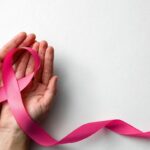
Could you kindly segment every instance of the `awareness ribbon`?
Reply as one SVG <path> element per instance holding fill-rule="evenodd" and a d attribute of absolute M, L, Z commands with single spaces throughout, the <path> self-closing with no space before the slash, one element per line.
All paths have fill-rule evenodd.
<path fill-rule="evenodd" d="M 49 135 L 44 129 L 40 127 L 38 123 L 34 122 L 33 119 L 32 119 L 24 106 L 21 95 L 21 91 L 29 84 L 32 79 L 34 75 L 38 70 L 40 66 L 40 59 L 36 51 L 31 48 L 27 47 L 24 47 L 20 48 L 14 48 L 9 51 L 5 57 L 2 66 L 2 73 L 3 87 L 0 88 L 0 103 L 6 101 L 6 99 L 14 116 L 18 124 L 25 134 L 38 144 L 42 145 L 43 146 L 53 146 L 61 144 L 72 143 L 80 141 L 92 135 L 103 128 L 106 128 L 111 130 L 119 134 L 129 136 L 146 138 L 150 138 L 150 132 L 145 132 L 141 131 L 127 123 L 119 119 L 101 121 L 95 122 L 87 123 L 79 127 L 60 140 L 58 141 Z M 33 56 L 35 64 L 33 73 L 29 74 L 29 75 L 18 80 L 16 79 L 15 74 L 13 70 L 12 63 L 14 54 L 19 50 L 25 50 L 29 52 Z"/>

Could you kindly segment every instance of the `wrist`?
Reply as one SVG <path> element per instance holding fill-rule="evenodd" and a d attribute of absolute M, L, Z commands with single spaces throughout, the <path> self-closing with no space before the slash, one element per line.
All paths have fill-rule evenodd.
<path fill-rule="evenodd" d="M 12 129 L 4 128 L 0 128 L 0 146 L 2 149 L 9 150 L 26 150 L 28 149 L 29 143 L 30 142 L 28 138 L 24 133 L 22 130 L 18 129 Z"/>

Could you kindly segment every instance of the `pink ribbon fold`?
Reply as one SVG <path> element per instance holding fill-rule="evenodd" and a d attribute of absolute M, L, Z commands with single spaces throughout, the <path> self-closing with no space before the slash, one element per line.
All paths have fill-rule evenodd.
<path fill-rule="evenodd" d="M 81 126 L 76 129 L 60 140 L 58 141 L 49 135 L 44 129 L 40 127 L 38 123 L 34 121 L 33 120 L 30 116 L 25 107 L 22 100 L 21 94 L 20 92 L 29 84 L 32 79 L 34 75 L 38 70 L 40 66 L 40 59 L 36 51 L 31 48 L 27 47 L 24 47 L 20 48 L 14 48 L 9 51 L 4 59 L 2 66 L 2 73 L 3 87 L 0 88 L 0 103 L 6 101 L 7 101 L 11 109 L 12 113 L 21 129 L 25 132 L 24 133 L 37 143 L 43 146 L 53 146 L 61 144 L 72 143 L 80 141 L 92 135 L 103 128 L 106 128 L 111 130 L 119 134 L 129 136 L 146 138 L 150 138 L 150 132 L 144 132 L 139 130 L 127 123 L 123 121 L 118 119 L 102 121 L 88 123 Z M 27 76 L 21 79 L 17 80 L 12 66 L 13 57 L 15 53 L 19 50 L 25 50 L 27 51 L 33 56 L 35 64 L 34 68 L 34 72 Z"/>

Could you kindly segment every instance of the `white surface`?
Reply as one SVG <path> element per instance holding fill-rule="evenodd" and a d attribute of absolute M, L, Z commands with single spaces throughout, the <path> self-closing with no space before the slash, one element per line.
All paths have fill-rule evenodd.
<path fill-rule="evenodd" d="M 150 112 L 149 108 L 150 102 L 150 0 L 62 0 L 14 0 L 10 1 L 6 0 L 0 0 L 0 43 L 1 45 L 18 32 L 22 31 L 33 32 L 37 34 L 39 40 L 46 39 L 49 43 L 55 47 L 55 71 L 60 77 L 58 94 L 56 98 L 56 103 L 50 114 L 45 127 L 55 138 L 59 139 L 80 125 L 87 122 L 101 120 L 116 118 L 122 119 L 145 131 L 150 130 Z M 84 141 L 78 143 L 60 146 L 53 148 L 43 148 L 33 144 L 32 150 L 39 150 L 49 149 L 56 150 L 95 150 L 99 149 L 104 150 L 125 150 L 129 148 L 133 150 L 147 150 L 150 146 L 150 141 L 146 140 L 135 139 L 118 135 L 107 130 L 103 130 L 90 138 Z"/>

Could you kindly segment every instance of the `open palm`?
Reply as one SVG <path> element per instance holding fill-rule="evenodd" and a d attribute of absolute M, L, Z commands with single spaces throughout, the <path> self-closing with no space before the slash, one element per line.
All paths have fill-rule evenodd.
<path fill-rule="evenodd" d="M 25 33 L 21 33 L 16 36 L 16 37 L 3 47 L 1 51 L 0 56 L 2 62 L 9 49 L 16 47 L 26 46 L 31 47 L 36 50 L 38 54 L 41 59 L 41 65 L 40 69 L 37 73 L 34 78 L 26 88 L 22 91 L 21 92 L 23 101 L 26 108 L 31 116 L 34 120 L 39 120 L 43 118 L 49 109 L 52 103 L 52 101 L 56 92 L 56 88 L 57 76 L 53 75 L 53 69 L 54 51 L 52 47 L 48 46 L 47 42 L 46 41 L 36 42 L 35 40 L 35 36 L 34 34 L 26 35 Z M 16 78 L 19 79 L 33 72 L 34 68 L 34 61 L 32 57 L 28 52 L 24 52 L 26 53 L 17 53 L 19 54 L 15 56 L 15 62 L 14 67 L 13 65 L 16 74 Z M 15 119 L 12 114 L 8 104 L 6 100 L 2 105 L 0 117 L 0 121 L 1 127 L 10 129 L 13 128 L 19 129 L 18 124 L 17 124 Z"/>

